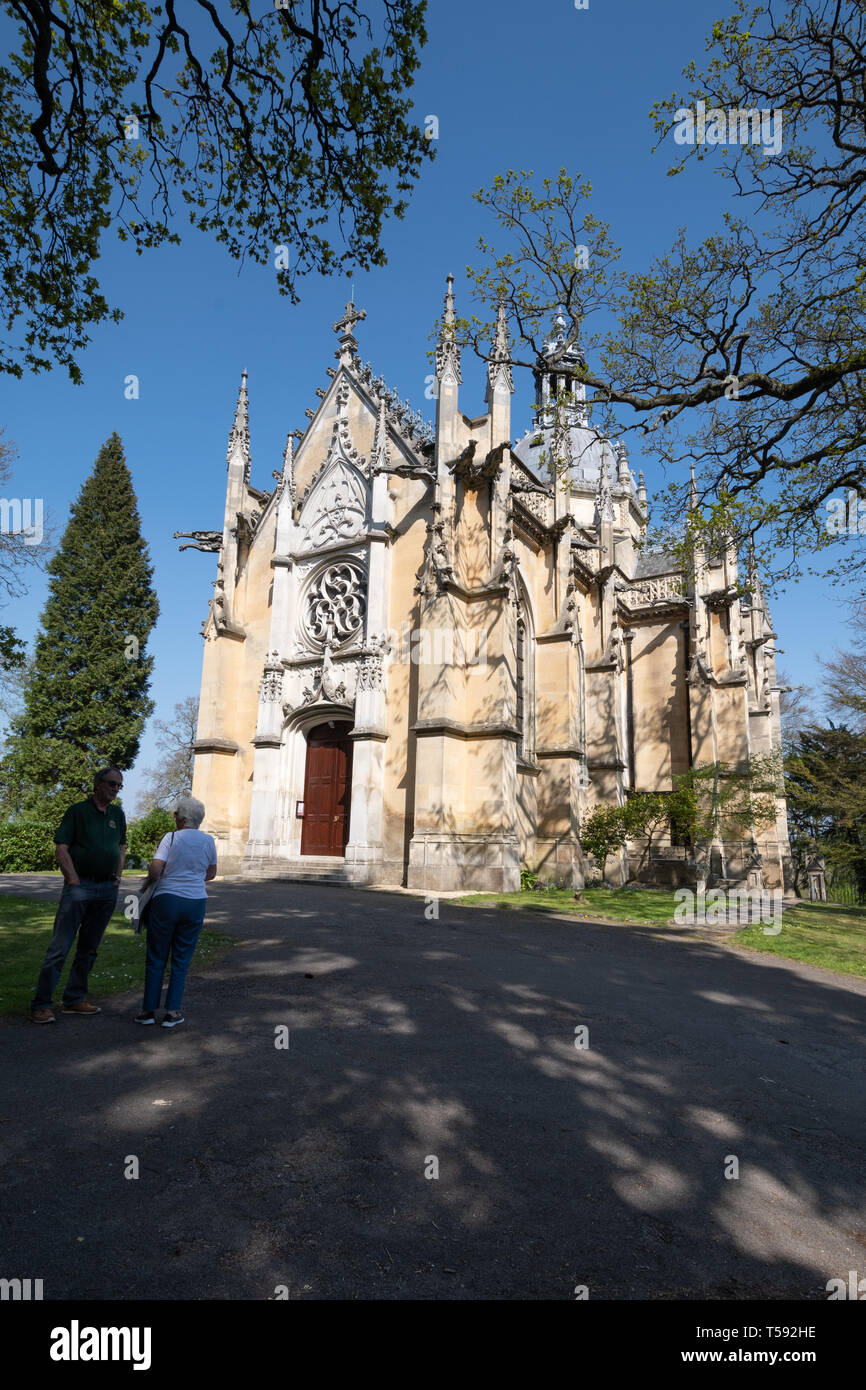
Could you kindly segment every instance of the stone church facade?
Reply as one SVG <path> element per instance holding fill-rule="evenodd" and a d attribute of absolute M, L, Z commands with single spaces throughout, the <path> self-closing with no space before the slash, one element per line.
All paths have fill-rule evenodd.
<path fill-rule="evenodd" d="M 471 418 L 460 409 L 461 355 L 453 336 L 454 300 L 450 276 L 436 361 L 436 422 L 433 430 L 359 360 L 355 329 L 365 315 L 350 304 L 338 325 L 337 363 L 300 439 L 291 434 L 272 491 L 252 486 L 246 372 L 230 437 L 223 530 L 185 533 L 195 546 L 218 554 L 217 576 L 207 617 L 193 790 L 206 806 L 205 828 L 216 836 L 222 872 L 319 876 L 437 891 L 517 889 L 524 864 L 544 879 L 582 886 L 581 819 L 596 804 L 621 803 L 631 789 L 669 791 L 674 776 L 713 761 L 738 766 L 781 745 L 771 620 L 756 580 L 742 599 L 735 554 L 697 558 L 691 574 L 678 573 L 669 556 L 639 548 L 647 526 L 647 489 L 632 476 L 625 449 L 589 430 L 582 389 L 572 375 L 583 361 L 559 313 L 536 369 L 536 414 L 523 439 L 511 444 L 512 369 L 503 311 L 487 366 L 486 412 Z M 774 822 L 755 826 L 747 839 L 717 844 L 717 875 L 775 888 L 789 876 L 785 801 L 779 796 Z M 695 882 L 688 850 L 666 837 L 648 858 L 651 882 Z"/>

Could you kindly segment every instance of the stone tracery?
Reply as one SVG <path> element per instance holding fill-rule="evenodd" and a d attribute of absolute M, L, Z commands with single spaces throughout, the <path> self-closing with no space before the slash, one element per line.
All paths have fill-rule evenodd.
<path fill-rule="evenodd" d="M 362 628 L 366 612 L 366 575 L 361 565 L 352 561 L 340 561 L 322 571 L 307 593 L 304 608 L 304 622 L 308 636 L 317 644 L 339 647 L 357 635 Z"/>

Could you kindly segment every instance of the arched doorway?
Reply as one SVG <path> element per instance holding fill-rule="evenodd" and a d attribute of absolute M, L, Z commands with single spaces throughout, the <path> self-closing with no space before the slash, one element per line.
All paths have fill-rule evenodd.
<path fill-rule="evenodd" d="M 301 846 L 301 855 L 343 857 L 349 836 L 351 792 L 352 744 L 349 736 L 351 724 L 332 721 L 315 726 L 307 735 L 307 744 Z"/>

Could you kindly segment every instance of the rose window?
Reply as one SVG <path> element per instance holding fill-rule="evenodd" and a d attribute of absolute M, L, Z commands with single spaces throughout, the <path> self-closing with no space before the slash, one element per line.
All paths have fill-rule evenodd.
<path fill-rule="evenodd" d="M 306 595 L 304 616 L 307 630 L 315 642 L 336 647 L 346 642 L 360 631 L 366 614 L 366 577 L 362 568 L 355 563 L 342 562 L 332 565 L 321 573 Z"/>

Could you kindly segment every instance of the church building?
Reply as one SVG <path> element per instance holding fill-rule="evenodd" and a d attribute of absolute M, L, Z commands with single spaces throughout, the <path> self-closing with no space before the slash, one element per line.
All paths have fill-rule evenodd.
<path fill-rule="evenodd" d="M 461 410 L 461 354 L 455 339 L 453 280 L 449 277 L 436 359 L 434 429 L 359 358 L 355 330 L 365 314 L 350 303 L 335 329 L 339 345 L 305 432 L 290 434 L 273 489 L 252 485 L 246 372 L 230 434 L 223 529 L 182 534 L 218 556 L 214 594 L 206 622 L 193 792 L 206 806 L 205 828 L 216 837 L 221 872 L 332 879 L 426 890 L 507 891 L 519 888 L 522 866 L 548 881 L 583 886 L 582 819 L 598 804 L 621 804 L 631 790 L 669 791 L 676 775 L 716 762 L 739 768 L 781 746 L 773 628 L 757 577 L 743 598 L 735 553 L 696 557 L 690 573 L 679 572 L 671 556 L 640 546 L 647 529 L 647 496 L 642 474 L 633 478 L 625 448 L 590 429 L 579 372 L 584 359 L 560 310 L 537 366 L 535 418 L 517 443 L 511 433 L 512 364 L 503 307 L 486 369 L 486 411 L 470 417 Z M 791 874 L 784 798 L 778 795 L 775 818 L 713 848 L 715 879 L 779 887 Z M 692 849 L 670 834 L 642 858 L 639 845 L 626 848 L 615 871 L 621 882 L 639 861 L 646 882 L 694 884 Z"/>

